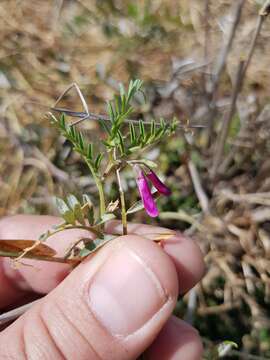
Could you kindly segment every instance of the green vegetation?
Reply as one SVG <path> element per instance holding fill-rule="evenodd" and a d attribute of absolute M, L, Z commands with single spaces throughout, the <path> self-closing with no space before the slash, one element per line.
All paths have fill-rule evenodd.
<path fill-rule="evenodd" d="M 269 115 L 269 55 L 268 42 L 269 22 L 265 14 L 261 15 L 262 26 L 253 45 L 258 10 L 264 2 L 192 1 L 128 1 L 64 2 L 59 8 L 46 1 L 23 2 L 19 11 L 15 0 L 0 4 L 5 15 L 1 25 L 0 76 L 1 115 L 0 124 L 0 215 L 23 213 L 56 214 L 54 196 L 64 199 L 71 193 L 81 200 L 80 194 L 91 194 L 91 204 L 100 202 L 101 192 L 96 190 L 95 175 L 101 182 L 104 145 L 107 149 L 116 147 L 119 157 L 129 156 L 145 147 L 144 159 L 150 162 L 160 161 L 159 168 L 172 192 L 172 197 L 159 199 L 160 217 L 155 221 L 162 225 L 178 229 L 196 238 L 205 254 L 207 272 L 200 285 L 194 289 L 197 305 L 191 317 L 205 340 L 206 356 L 213 356 L 217 344 L 230 339 L 238 345 L 227 357 L 233 359 L 270 359 L 270 265 L 269 254 L 270 232 L 270 193 L 269 170 L 270 140 Z M 74 81 L 79 85 L 92 114 L 105 114 L 107 102 L 112 128 L 106 136 L 107 121 L 85 120 L 75 128 L 70 126 L 72 119 L 53 112 L 56 128 L 50 125 L 51 117 L 45 116 L 60 94 Z M 129 103 L 129 90 L 110 102 L 122 82 L 127 88 L 130 79 L 143 79 L 145 99 L 140 92 L 141 82 L 136 83 L 133 103 Z M 127 169 L 123 178 L 123 186 L 129 189 L 128 208 L 139 199 L 133 173 Z M 70 91 L 58 105 L 72 111 L 82 111 L 78 94 Z M 183 318 L 189 309 L 191 297 L 188 293 L 179 302 L 177 312 Z M 134 119 L 149 122 L 154 118 L 165 120 L 151 125 L 125 123 L 132 110 Z M 105 190 L 113 199 L 117 193 L 116 178 L 109 177 Z M 186 131 L 172 122 L 168 123 L 175 115 L 183 125 L 202 125 L 206 127 Z M 145 214 L 129 214 L 134 221 L 149 221 Z M 69 199 L 82 223 L 81 207 L 77 206 L 73 199 Z M 176 131 L 176 135 L 170 140 L 162 139 L 163 134 Z M 226 54 L 225 49 L 231 35 L 232 41 Z M 232 37 L 231 25 L 235 23 L 235 33 Z M 92 217 L 90 204 L 86 216 Z M 94 175 L 94 179 L 89 176 L 89 167 Z M 67 139 L 59 136 L 59 128 Z M 68 207 L 68 216 L 74 216 Z M 225 15 L 231 14 L 231 22 Z M 84 198 L 83 205 L 90 202 Z"/>

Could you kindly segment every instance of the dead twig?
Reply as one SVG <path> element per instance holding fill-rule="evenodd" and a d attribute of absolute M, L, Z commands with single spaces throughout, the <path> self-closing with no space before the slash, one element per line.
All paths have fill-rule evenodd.
<path fill-rule="evenodd" d="M 68 174 L 64 171 L 60 169 L 48 159 L 48 157 L 43 154 L 37 147 L 34 147 L 33 150 L 34 155 L 45 164 L 48 171 L 54 176 L 61 181 L 65 181 L 65 182 L 69 180 L 69 174 Z"/>
<path fill-rule="evenodd" d="M 239 301 L 235 301 L 237 302 L 231 303 L 218 305 L 206 307 L 199 307 L 197 311 L 199 315 L 205 316 L 207 315 L 218 314 L 222 313 L 227 312 L 240 307 L 241 306 L 241 302 Z"/>
<path fill-rule="evenodd" d="M 219 85 L 222 74 L 225 68 L 228 55 L 230 51 L 236 34 L 236 30 L 238 25 L 240 21 L 241 15 L 245 0 L 241 0 L 236 3 L 234 13 L 233 20 L 227 40 L 221 50 L 217 61 L 216 68 L 214 72 L 212 86 L 209 98 L 210 103 L 209 108 L 210 114 L 209 112 L 209 117 L 208 124 L 209 122 L 208 141 L 208 145 L 210 145 L 214 126 L 213 122 L 216 115 L 216 95 Z"/>
<path fill-rule="evenodd" d="M 234 19 L 231 26 L 230 31 L 224 46 L 221 50 L 214 73 L 214 78 L 212 86 L 212 91 L 213 95 L 214 95 L 219 85 L 221 76 L 225 68 L 227 59 L 233 43 L 236 34 L 236 30 L 240 21 L 242 10 L 245 3 L 245 0 L 241 0 L 236 3 L 233 19 L 234 17 Z"/>
<path fill-rule="evenodd" d="M 213 165 L 210 174 L 211 177 L 215 182 L 217 174 L 219 165 L 221 163 L 221 159 L 223 154 L 225 144 L 229 131 L 232 120 L 235 113 L 236 108 L 236 104 L 239 93 L 240 93 L 243 79 L 243 71 L 245 64 L 242 60 L 239 64 L 236 75 L 235 83 L 231 99 L 231 103 L 230 108 L 227 114 L 224 119 L 221 130 L 217 139 L 216 144 L 216 148 L 214 154 Z"/>
<path fill-rule="evenodd" d="M 110 121 L 110 119 L 107 115 L 96 114 L 89 112 L 89 109 L 85 99 L 79 87 L 76 83 L 72 83 L 72 84 L 68 86 L 58 98 L 52 107 L 49 109 L 56 112 L 62 113 L 70 117 L 79 118 L 79 119 L 73 122 L 70 126 L 75 126 L 82 122 L 86 120 L 93 120 Z M 56 106 L 72 88 L 75 88 L 81 102 L 84 111 L 80 112 L 74 111 L 60 107 Z M 205 128 L 205 125 L 193 125 L 189 124 L 177 124 L 177 128 L 185 130 L 192 128 Z M 126 122 L 131 123 L 139 124 L 141 120 L 131 119 L 126 119 Z M 144 124 L 151 125 L 151 121 L 144 121 Z M 158 122 L 156 126 L 159 126 Z M 42 107 L 47 107 L 46 105 Z"/>
<path fill-rule="evenodd" d="M 255 30 L 254 34 L 249 51 L 246 59 L 244 69 L 243 67 L 242 77 L 244 78 L 250 63 L 256 47 L 257 41 L 261 31 L 264 22 L 270 13 L 270 0 L 266 0 L 264 4 L 260 10 L 259 13 Z"/>
<path fill-rule="evenodd" d="M 258 193 L 238 194 L 233 193 L 230 191 L 226 190 L 222 190 L 219 195 L 219 196 L 232 201 L 240 203 L 245 203 L 257 205 L 261 205 L 270 206 L 270 192 Z"/>
<path fill-rule="evenodd" d="M 189 160 L 187 164 L 192 181 L 194 188 L 195 191 L 200 203 L 202 209 L 204 213 L 209 213 L 209 200 L 203 188 L 202 183 L 200 178 L 199 173 L 194 163 L 190 160 Z"/>

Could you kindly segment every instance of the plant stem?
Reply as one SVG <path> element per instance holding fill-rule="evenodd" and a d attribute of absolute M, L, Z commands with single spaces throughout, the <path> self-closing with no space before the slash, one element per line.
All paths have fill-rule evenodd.
<path fill-rule="evenodd" d="M 27 248 L 25 248 L 23 252 L 16 256 L 12 255 L 8 255 L 9 253 L 6 253 L 6 255 L 3 255 L 4 252 L 0 252 L 0 256 L 16 257 L 16 260 L 19 260 L 25 257 L 29 257 L 31 256 L 30 252 L 36 248 L 40 243 L 44 242 L 50 237 L 64 230 L 77 229 L 86 230 L 92 232 L 98 237 L 102 237 L 103 235 L 97 230 L 90 226 L 78 225 L 66 225 L 66 227 L 63 223 L 63 226 L 58 228 L 54 231 L 50 232 L 44 237 L 43 238 L 38 240 L 31 246 Z M 52 259 L 52 257 L 47 257 L 46 259 L 43 255 L 41 259 L 42 260 Z M 57 260 L 51 260 L 58 262 L 64 262 L 64 258 L 63 261 L 62 261 L 57 258 Z M 35 255 L 31 255 L 36 259 L 38 259 L 39 258 Z M 15 253 L 11 253 L 12 254 L 17 254 Z"/>
<path fill-rule="evenodd" d="M 94 168 L 87 158 L 85 158 L 85 160 L 88 166 L 95 181 L 99 194 L 100 210 L 99 208 L 100 214 L 100 219 L 105 214 L 106 210 L 106 206 L 104 193 L 103 186 L 102 182 L 100 178 L 97 174 Z"/>
<path fill-rule="evenodd" d="M 116 174 L 119 187 L 119 191 L 121 206 L 122 225 L 123 227 L 123 235 L 127 235 L 127 216 L 125 202 L 124 192 L 122 186 L 120 174 L 120 168 L 116 169 Z"/>
<path fill-rule="evenodd" d="M 95 179 L 99 194 L 100 206 L 100 217 L 102 218 L 106 211 L 105 199 L 104 194 L 102 181 L 99 178 L 99 177 L 94 176 L 94 180 Z"/>
<path fill-rule="evenodd" d="M 97 237 L 101 237 L 102 235 L 100 232 L 93 227 L 92 226 L 76 225 L 63 225 L 63 227 L 61 227 L 54 231 L 49 233 L 44 239 L 40 240 L 42 242 L 46 241 L 48 238 L 55 234 L 60 232 L 64 230 L 77 229 L 86 230 L 90 232 L 93 232 Z"/>
<path fill-rule="evenodd" d="M 25 258 L 38 260 L 55 262 L 62 263 L 64 263 L 76 265 L 80 263 L 80 260 L 76 259 L 68 259 L 57 257 L 47 256 L 37 255 L 26 253 L 23 257 Z M 15 260 L 19 260 L 21 257 L 22 253 L 20 252 L 10 252 L 0 251 L 0 257 L 4 257 L 15 258 Z"/>

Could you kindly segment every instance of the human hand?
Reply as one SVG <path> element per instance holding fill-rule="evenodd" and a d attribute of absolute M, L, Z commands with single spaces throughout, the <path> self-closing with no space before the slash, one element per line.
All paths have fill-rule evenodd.
<path fill-rule="evenodd" d="M 15 322 L 0 333 L 0 359 L 55 359 L 93 359 L 124 360 L 135 359 L 146 350 L 147 359 L 164 360 L 200 360 L 202 355 L 202 347 L 200 338 L 196 330 L 184 322 L 171 315 L 176 303 L 178 294 L 186 292 L 200 280 L 204 272 L 203 258 L 198 246 L 192 241 L 177 233 L 172 238 L 165 240 L 162 248 L 150 240 L 153 235 L 167 232 L 163 228 L 137 224 L 129 224 L 129 235 L 119 237 L 109 243 L 84 261 L 70 273 L 69 265 L 63 264 L 23 259 L 23 263 L 31 266 L 20 265 L 17 270 L 11 267 L 9 258 L 0 258 L 0 310 L 19 301 L 29 292 L 48 294 L 37 302 Z M 39 235 L 59 222 L 58 218 L 47 216 L 20 216 L 8 217 L 0 221 L 0 239 L 37 239 Z M 55 249 L 58 255 L 63 256 L 69 245 L 78 239 L 90 235 L 85 231 L 69 230 L 50 237 L 47 244 Z M 107 231 L 111 232 L 120 226 L 115 222 L 110 222 Z"/>

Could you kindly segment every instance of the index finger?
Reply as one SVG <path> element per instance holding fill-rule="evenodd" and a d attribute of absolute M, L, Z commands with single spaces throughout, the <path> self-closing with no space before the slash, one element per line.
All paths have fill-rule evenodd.
<path fill-rule="evenodd" d="M 162 240 L 162 244 L 164 251 L 171 257 L 176 267 L 178 275 L 180 293 L 184 293 L 191 289 L 203 276 L 205 271 L 205 267 L 203 259 L 203 255 L 198 245 L 195 240 L 185 236 L 179 232 L 161 227 L 135 223 L 128 223 L 128 233 L 142 236 L 151 240 L 155 240 L 157 237 Z M 122 228 L 121 222 L 113 220 L 106 226 L 106 231 L 110 233 L 120 233 Z M 162 234 L 164 234 L 164 241 L 162 238 Z"/>

